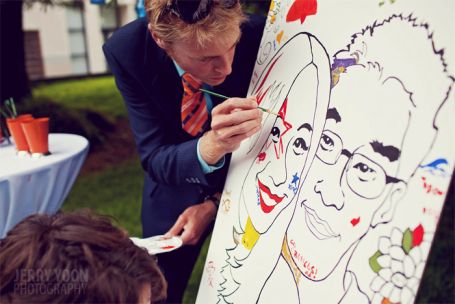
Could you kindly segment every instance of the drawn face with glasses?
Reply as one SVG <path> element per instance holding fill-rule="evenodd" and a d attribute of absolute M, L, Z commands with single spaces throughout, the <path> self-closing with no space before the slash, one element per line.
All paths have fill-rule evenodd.
<path fill-rule="evenodd" d="M 233 8 L 238 2 L 238 0 L 170 0 L 164 10 L 162 14 L 172 14 L 179 18 L 186 23 L 193 24 L 198 22 L 206 18 L 210 13 L 214 5 L 220 5 L 227 9 Z"/>
<path fill-rule="evenodd" d="M 336 134 L 326 129 L 322 134 L 319 148 L 316 156 L 323 162 L 328 165 L 335 165 L 342 155 L 348 158 L 343 174 L 346 174 L 346 182 L 352 192 L 367 199 L 374 199 L 380 196 L 383 192 L 387 184 L 399 182 L 399 180 L 393 177 L 387 175 L 383 168 L 380 165 L 361 153 L 356 152 L 352 153 L 345 149 L 343 149 L 343 143 L 341 138 Z M 372 142 L 371 145 L 380 145 L 380 143 Z"/>
<path fill-rule="evenodd" d="M 331 102 L 327 115 L 325 129 L 322 133 L 318 149 L 307 178 L 300 192 L 296 210 L 287 232 L 288 245 L 298 251 L 302 259 L 294 259 L 297 265 L 305 275 L 305 262 L 315 267 L 312 279 L 321 280 L 330 275 L 343 257 L 347 258 L 356 244 L 373 226 L 390 221 L 394 208 L 406 190 L 406 183 L 396 176 L 399 167 L 402 143 L 405 137 L 409 119 L 409 96 L 397 80 L 378 81 L 378 75 L 361 67 L 350 67 L 346 76 L 332 89 Z"/>

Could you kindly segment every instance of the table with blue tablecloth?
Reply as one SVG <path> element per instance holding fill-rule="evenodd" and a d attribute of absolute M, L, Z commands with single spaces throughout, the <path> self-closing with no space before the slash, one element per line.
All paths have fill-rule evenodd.
<path fill-rule="evenodd" d="M 40 213 L 52 214 L 57 212 L 70 191 L 88 152 L 89 142 L 83 137 L 76 134 L 49 134 L 49 149 L 51 155 L 35 158 L 17 156 L 14 145 L 4 145 L 0 147 L 0 238 L 5 237 L 6 233 L 20 221 L 31 214 Z"/>

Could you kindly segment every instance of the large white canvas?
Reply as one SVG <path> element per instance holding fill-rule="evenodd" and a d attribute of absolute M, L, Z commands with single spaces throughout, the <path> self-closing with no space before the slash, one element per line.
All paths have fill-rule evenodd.
<path fill-rule="evenodd" d="M 260 105 L 281 115 L 264 115 L 262 132 L 246 142 L 233 155 L 197 297 L 197 303 L 409 303 L 414 301 L 454 167 L 455 157 L 455 97 L 454 89 L 455 61 L 455 3 L 451 0 L 347 0 L 327 1 L 305 0 L 272 0 L 248 95 L 256 96 Z"/>

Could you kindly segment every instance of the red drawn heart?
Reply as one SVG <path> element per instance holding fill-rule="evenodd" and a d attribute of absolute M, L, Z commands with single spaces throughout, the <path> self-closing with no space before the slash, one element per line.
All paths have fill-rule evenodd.
<path fill-rule="evenodd" d="M 288 12 L 288 13 L 286 17 L 286 22 L 291 22 L 300 19 L 301 25 L 304 22 L 307 16 L 314 15 L 317 13 L 317 0 L 295 0 Z"/>
<path fill-rule="evenodd" d="M 360 221 L 360 217 L 356 218 L 353 218 L 351 221 L 351 223 L 353 227 L 357 225 Z"/>
<path fill-rule="evenodd" d="M 424 234 L 424 229 L 422 225 L 420 224 L 413 230 L 412 235 L 412 245 L 413 247 L 418 246 L 422 243 Z"/>
<path fill-rule="evenodd" d="M 265 159 L 266 155 L 266 153 L 265 152 L 261 152 L 258 156 L 258 160 L 261 161 L 263 161 Z"/>

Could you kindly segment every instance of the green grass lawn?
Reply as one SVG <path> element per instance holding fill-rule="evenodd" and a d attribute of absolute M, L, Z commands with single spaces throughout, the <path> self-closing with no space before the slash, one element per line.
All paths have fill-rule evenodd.
<path fill-rule="evenodd" d="M 33 89 L 33 98 L 45 98 L 50 99 L 70 109 L 89 109 L 109 116 L 120 117 L 126 117 L 127 113 L 121 96 L 117 89 L 113 76 L 102 76 L 104 77 L 88 78 L 75 80 L 61 81 L 50 84 L 40 84 Z"/>
<path fill-rule="evenodd" d="M 63 206 L 63 211 L 71 211 L 83 208 L 89 208 L 101 214 L 113 216 L 117 221 L 117 224 L 127 230 L 131 236 L 142 236 L 140 213 L 141 199 L 143 180 L 143 171 L 139 164 L 138 160 L 130 160 L 110 168 L 103 171 L 85 175 L 78 178 Z"/>
<path fill-rule="evenodd" d="M 132 154 L 131 158 L 116 164 L 101 171 L 88 173 L 79 176 L 68 197 L 64 203 L 62 209 L 68 211 L 84 208 L 90 208 L 99 213 L 111 215 L 116 219 L 119 226 L 127 229 L 132 236 L 141 236 L 140 208 L 143 180 L 143 172 L 136 156 Z M 47 98 L 69 109 L 81 109 L 95 111 L 109 117 L 126 117 L 126 112 L 120 96 L 117 91 L 112 77 L 101 77 L 99 78 L 65 81 L 37 86 L 33 91 L 34 97 Z M 446 209 L 442 220 L 440 230 L 436 236 L 436 245 L 433 249 L 423 280 L 422 289 L 417 299 L 418 303 L 454 303 L 453 252 L 454 229 L 453 224 L 453 201 L 451 207 Z M 203 269 L 208 246 L 207 240 L 197 263 L 184 297 L 184 303 L 194 303 Z"/>

